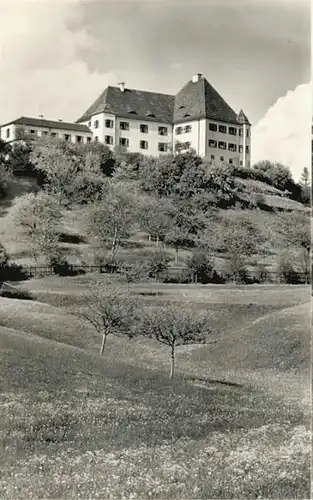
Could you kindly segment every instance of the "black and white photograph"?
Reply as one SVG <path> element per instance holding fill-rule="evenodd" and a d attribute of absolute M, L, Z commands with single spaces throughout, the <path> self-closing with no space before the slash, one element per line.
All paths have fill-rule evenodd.
<path fill-rule="evenodd" d="M 313 126 L 311 0 L 0 0 L 0 500 L 213 500 L 217 499 L 308 500 L 312 497 L 312 206 Z"/>

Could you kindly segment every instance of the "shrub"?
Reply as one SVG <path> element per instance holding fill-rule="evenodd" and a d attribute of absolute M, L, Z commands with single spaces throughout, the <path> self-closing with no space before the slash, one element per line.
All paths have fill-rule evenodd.
<path fill-rule="evenodd" d="M 157 279 L 163 278 L 168 275 L 169 264 L 170 260 L 163 250 L 157 250 L 147 262 L 147 268 L 149 275 L 149 277 Z"/>
<path fill-rule="evenodd" d="M 204 283 L 209 283 L 212 277 L 214 265 L 214 262 L 212 256 L 210 256 L 206 250 L 197 248 L 193 250 L 191 256 L 187 260 L 187 268 L 192 277 L 192 280 L 197 283 L 197 282 Z"/>
<path fill-rule="evenodd" d="M 27 300 L 33 300 L 33 296 L 26 290 L 21 290 L 8 284 L 4 283 L 0 289 L 0 296 L 3 297 L 12 299 Z"/>
<path fill-rule="evenodd" d="M 29 274 L 28 273 L 22 266 L 12 263 L 13 264 L 9 264 L 2 266 L 0 266 L 0 282 L 5 281 L 20 281 L 25 280 L 29 278 Z"/>
<path fill-rule="evenodd" d="M 84 274 L 85 272 L 82 268 L 80 269 L 74 269 L 72 265 L 69 264 L 66 258 L 61 257 L 54 257 L 50 260 L 50 264 L 53 269 L 54 274 L 56 274 L 60 276 L 75 276 L 80 274 Z"/>
<path fill-rule="evenodd" d="M 138 282 L 147 281 L 149 276 L 149 272 L 146 265 L 141 262 L 136 261 L 135 263 L 124 262 L 118 265 L 118 271 L 125 279 L 127 283 L 131 283 Z"/>

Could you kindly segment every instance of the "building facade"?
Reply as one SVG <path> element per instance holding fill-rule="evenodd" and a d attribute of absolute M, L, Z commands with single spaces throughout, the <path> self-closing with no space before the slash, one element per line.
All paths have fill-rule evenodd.
<path fill-rule="evenodd" d="M 172 151 L 194 149 L 199 156 L 206 157 L 210 159 L 249 167 L 251 152 L 251 124 L 242 110 L 237 114 L 201 74 L 197 74 L 174 96 L 126 88 L 122 82 L 117 88 L 109 86 L 76 122 L 87 127 L 92 131 L 94 140 L 104 143 L 112 149 L 121 147 L 130 152 L 138 152 L 153 156 L 165 154 Z"/>
<path fill-rule="evenodd" d="M 47 120 L 43 118 L 36 118 L 22 117 L 1 126 L 0 131 L 0 138 L 5 141 L 13 143 L 21 138 L 21 132 L 26 135 L 34 138 L 48 135 L 69 141 L 75 143 L 85 143 L 92 142 L 93 134 L 91 130 L 86 126 L 81 124 L 64 122 L 60 120 L 58 121 Z"/>
<path fill-rule="evenodd" d="M 24 132 L 32 137 L 50 135 L 76 143 L 101 142 L 111 149 L 120 148 L 129 152 L 139 152 L 146 155 L 157 156 L 181 150 L 194 149 L 199 156 L 218 161 L 250 167 L 251 150 L 251 124 L 242 110 L 237 114 L 204 77 L 199 73 L 194 75 L 176 95 L 171 95 L 126 88 L 124 83 L 120 83 L 118 87 L 108 86 L 80 118 L 75 123 L 47 120 L 42 117 L 38 118 L 21 117 L 0 127 L 0 136 L 4 141 L 13 142 L 18 139 L 18 130 L 22 128 Z"/>

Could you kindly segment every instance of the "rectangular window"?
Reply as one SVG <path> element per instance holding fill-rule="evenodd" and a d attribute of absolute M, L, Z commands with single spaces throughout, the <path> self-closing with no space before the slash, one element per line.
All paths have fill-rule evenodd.
<path fill-rule="evenodd" d="M 94 139 L 95 142 L 98 142 L 99 141 L 99 137 L 97 136 L 95 136 Z"/>
<path fill-rule="evenodd" d="M 30 130 L 30 133 L 34 135 L 37 135 L 37 131 L 35 130 Z"/>
<path fill-rule="evenodd" d="M 219 132 L 222 133 L 226 133 L 227 131 L 227 127 L 224 125 L 219 125 Z"/>
<path fill-rule="evenodd" d="M 148 133 L 148 125 L 144 124 L 140 124 L 140 132 L 143 133 Z"/>
<path fill-rule="evenodd" d="M 237 150 L 237 145 L 232 143 L 229 143 L 228 146 L 228 150 L 234 152 L 238 151 Z"/>
<path fill-rule="evenodd" d="M 243 130 L 241 127 L 239 130 L 239 136 L 242 137 L 243 135 Z"/>
<path fill-rule="evenodd" d="M 9 127 L 6 131 L 6 138 L 9 138 L 10 136 L 10 131 Z"/>
<path fill-rule="evenodd" d="M 113 136 L 107 135 L 105 137 L 105 144 L 112 145 L 113 143 Z"/>
<path fill-rule="evenodd" d="M 226 150 L 226 142 L 220 141 L 218 143 L 218 148 L 224 150 Z"/>
<path fill-rule="evenodd" d="M 53 132 L 51 132 L 51 136 L 54 137 L 58 136 L 57 135 L 57 133 Z"/>
<path fill-rule="evenodd" d="M 88 127 L 91 128 L 91 121 L 88 122 Z"/>
<path fill-rule="evenodd" d="M 241 144 L 239 147 L 239 153 L 243 153 L 243 147 Z"/>
<path fill-rule="evenodd" d="M 210 139 L 209 142 L 209 147 L 213 148 L 217 148 L 217 141 L 215 140 Z"/>
<path fill-rule="evenodd" d="M 147 150 L 148 148 L 148 141 L 140 141 L 140 149 L 142 149 Z"/>
<path fill-rule="evenodd" d="M 180 135 L 182 132 L 182 127 L 177 127 L 175 131 L 176 133 L 176 135 Z"/>
<path fill-rule="evenodd" d="M 87 143 L 91 143 L 92 139 L 91 137 L 87 137 Z"/>
<path fill-rule="evenodd" d="M 233 164 L 233 160 L 231 159 L 229 159 L 229 164 Z"/>
<path fill-rule="evenodd" d="M 249 154 L 250 150 L 249 146 L 247 144 L 246 149 L 246 154 Z"/>
<path fill-rule="evenodd" d="M 68 134 L 64 134 L 64 139 L 67 141 L 71 140 L 70 139 L 70 135 Z"/>
<path fill-rule="evenodd" d="M 120 122 L 120 130 L 128 131 L 129 129 L 129 122 Z"/>
<path fill-rule="evenodd" d="M 77 143 L 81 143 L 82 141 L 82 136 L 76 136 L 76 141 Z"/>
<path fill-rule="evenodd" d="M 185 128 L 185 133 L 190 133 L 192 129 L 191 125 L 187 125 Z"/>
<path fill-rule="evenodd" d="M 210 156 L 211 160 L 214 160 L 215 159 L 215 155 L 213 154 Z"/>
<path fill-rule="evenodd" d="M 161 136 L 166 136 L 168 135 L 168 131 L 167 127 L 159 126 L 158 129 L 158 134 Z"/>
<path fill-rule="evenodd" d="M 166 152 L 168 150 L 168 146 L 167 143 L 159 143 L 158 146 L 158 150 L 162 152 Z"/>
<path fill-rule="evenodd" d="M 220 158 L 220 161 L 224 162 L 224 157 L 222 155 Z"/>
<path fill-rule="evenodd" d="M 105 127 L 108 128 L 113 128 L 114 123 L 113 120 L 109 119 L 106 119 L 105 122 Z"/>
<path fill-rule="evenodd" d="M 217 130 L 217 125 L 214 123 L 209 123 L 209 130 L 212 131 L 216 132 Z"/>
<path fill-rule="evenodd" d="M 229 134 L 232 135 L 236 136 L 237 134 L 237 129 L 234 127 L 229 127 Z"/>
<path fill-rule="evenodd" d="M 47 136 L 48 135 L 48 131 L 42 131 L 42 136 Z"/>
<path fill-rule="evenodd" d="M 249 135 L 249 130 L 247 127 L 246 132 L 246 136 L 248 139 Z"/>
<path fill-rule="evenodd" d="M 95 120 L 94 125 L 94 127 L 95 129 L 99 128 L 99 120 Z"/>
<path fill-rule="evenodd" d="M 129 140 L 130 139 L 121 137 L 119 140 L 119 145 L 127 147 L 129 146 Z"/>
<path fill-rule="evenodd" d="M 240 166 L 243 166 L 243 161 L 240 161 Z"/>
<path fill-rule="evenodd" d="M 187 141 L 186 143 L 185 141 L 185 148 L 188 149 L 191 147 L 191 142 Z"/>

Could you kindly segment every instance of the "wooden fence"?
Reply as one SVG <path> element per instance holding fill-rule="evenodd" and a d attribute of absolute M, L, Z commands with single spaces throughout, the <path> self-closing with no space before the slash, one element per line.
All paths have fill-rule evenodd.
<path fill-rule="evenodd" d="M 298 272 L 292 272 L 283 276 L 279 272 L 264 270 L 260 271 L 256 270 L 246 271 L 236 276 L 232 276 L 223 269 L 215 269 L 215 276 L 207 282 L 216 283 L 240 281 L 246 283 L 271 283 L 276 284 L 280 283 L 301 284 L 307 284 L 311 283 L 311 277 L 310 273 Z M 41 276 L 65 275 L 70 276 L 89 273 L 107 273 L 107 270 L 102 265 L 69 265 L 64 272 L 56 272 L 55 268 L 51 266 L 23 266 L 21 269 L 26 278 L 31 278 Z M 187 269 L 182 266 L 174 266 L 169 268 L 168 280 L 172 280 L 179 279 L 180 275 Z M 195 275 L 190 277 L 192 282 L 201 282 Z M 7 282 L 12 280 L 6 278 Z"/>

